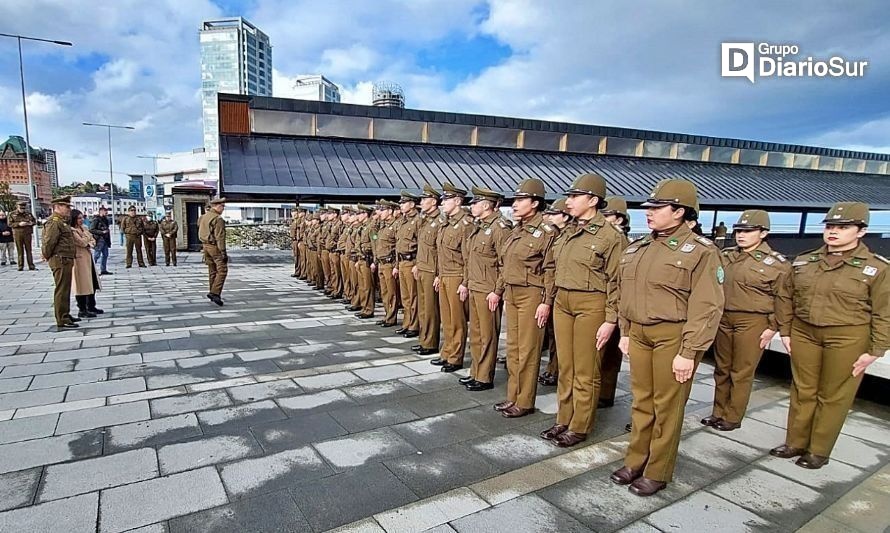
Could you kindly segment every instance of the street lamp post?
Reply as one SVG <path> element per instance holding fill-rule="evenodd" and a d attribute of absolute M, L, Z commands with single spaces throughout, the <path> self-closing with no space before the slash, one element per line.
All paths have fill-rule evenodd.
<path fill-rule="evenodd" d="M 29 197 L 31 205 L 31 212 L 37 219 L 35 185 L 31 165 L 29 125 L 28 121 L 24 72 L 23 63 L 22 45 L 21 41 L 26 40 L 51 43 L 63 46 L 72 46 L 72 43 L 65 41 L 22 36 L 23 35 L 0 33 L 0 37 L 7 37 L 17 39 L 20 68 L 20 76 L 25 134 L 25 147 L 27 171 L 29 186 Z"/>
<path fill-rule="evenodd" d="M 112 137 L 111 132 L 112 128 L 130 130 L 136 129 L 133 126 L 105 124 L 101 123 L 93 123 L 83 122 L 82 124 L 86 126 L 103 127 L 107 129 L 108 141 L 109 165 L 110 192 L 111 208 L 111 219 L 112 227 L 114 227 L 115 219 L 114 188 L 113 176 L 112 143 Z"/>

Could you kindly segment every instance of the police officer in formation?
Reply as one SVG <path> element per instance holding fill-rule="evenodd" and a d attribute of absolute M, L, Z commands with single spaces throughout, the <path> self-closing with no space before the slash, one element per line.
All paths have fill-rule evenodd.
<path fill-rule="evenodd" d="M 165 260 L 165 265 L 168 266 L 172 265 L 177 267 L 177 255 L 176 242 L 178 235 L 179 227 L 177 222 L 173 219 L 172 212 L 168 211 L 163 219 L 159 224 L 159 229 L 162 236 L 162 240 Z"/>
<path fill-rule="evenodd" d="M 555 336 L 553 314 L 550 315 L 545 331 L 544 349 L 548 351 L 548 363 L 545 369 L 537 379 L 540 384 L 546 386 L 556 386 L 558 382 L 559 371 L 558 356 L 558 349 Z M 573 220 L 571 215 L 567 210 L 565 198 L 559 198 L 544 210 L 545 220 L 556 232 L 557 236 L 554 242 L 554 258 L 558 259 L 559 253 L 563 239 L 567 235 L 561 231 Z"/>
<path fill-rule="evenodd" d="M 718 431 L 734 431 L 742 424 L 757 363 L 777 332 L 792 358 L 793 382 L 786 441 L 770 454 L 795 460 L 804 468 L 820 468 L 827 462 L 867 366 L 890 350 L 890 291 L 887 259 L 870 252 L 861 241 L 868 224 L 868 205 L 851 202 L 837 203 L 825 219 L 824 247 L 803 254 L 791 262 L 768 246 L 769 216 L 763 210 L 746 210 L 733 227 L 737 247 L 722 250 L 696 232 L 699 206 L 696 186 L 682 179 L 661 180 L 643 205 L 650 233 L 629 243 L 630 220 L 625 199 L 607 195 L 607 180 L 594 173 L 579 176 L 549 211 L 553 224 L 544 220 L 546 190 L 540 179 L 523 180 L 513 194 L 513 223 L 500 215 L 501 193 L 473 186 L 469 212 L 463 207 L 468 192 L 446 181 L 441 192 L 427 183 L 420 195 L 403 190 L 398 203 L 378 200 L 374 221 L 367 206 L 348 207 L 321 222 L 318 214 L 296 215 L 293 228 L 296 275 L 345 298 L 360 318 L 374 317 L 374 271 L 385 307 L 380 327 L 395 326 L 400 308 L 404 314 L 397 334 L 420 338 L 413 350 L 421 355 L 440 354 L 430 362 L 448 373 L 463 368 L 468 338 L 471 370 L 459 380 L 469 392 L 492 390 L 503 313 L 506 317 L 507 397 L 493 407 L 505 418 L 521 417 L 533 413 L 547 323 L 552 319 L 556 348 L 550 352 L 557 369 L 543 376 L 556 378 L 558 411 L 555 423 L 540 436 L 563 448 L 585 441 L 593 427 L 597 408 L 612 407 L 623 357 L 628 359 L 633 400 L 629 443 L 623 465 L 610 479 L 638 496 L 650 496 L 665 488 L 673 477 L 685 409 L 697 366 L 713 343 L 716 356 L 714 412 L 701 422 Z M 319 248 L 314 243 L 324 230 L 332 263 L 327 275 L 303 258 Z M 342 289 L 335 280 L 335 254 L 340 255 Z"/>
<path fill-rule="evenodd" d="M 135 206 L 131 206 L 128 210 L 128 214 L 121 219 L 120 224 L 120 229 L 125 237 L 126 251 L 125 262 L 126 268 L 131 268 L 133 261 L 133 253 L 135 248 L 137 263 L 140 268 L 146 267 L 143 255 L 143 248 L 142 237 L 144 234 L 144 223 L 142 218 L 137 215 L 137 211 Z"/>

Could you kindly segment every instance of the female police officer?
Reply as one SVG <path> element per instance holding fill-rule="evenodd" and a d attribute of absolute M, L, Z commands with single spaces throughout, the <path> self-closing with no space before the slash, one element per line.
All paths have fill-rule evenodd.
<path fill-rule="evenodd" d="M 500 295 L 504 295 L 507 326 L 507 367 L 508 371 L 507 400 L 493 406 L 505 416 L 511 418 L 524 416 L 533 412 L 544 330 L 549 316 L 554 297 L 554 274 L 555 266 L 552 254 L 552 246 L 557 233 L 543 219 L 545 190 L 543 182 L 538 179 L 527 179 L 522 181 L 514 194 L 513 213 L 516 225 L 505 241 L 500 259 L 500 276 L 495 294 L 489 295 L 489 306 L 497 306 Z"/>
<path fill-rule="evenodd" d="M 887 279 L 890 261 L 871 252 L 862 242 L 869 220 L 868 205 L 857 202 L 841 202 L 834 205 L 824 220 L 824 247 L 799 255 L 792 264 L 793 318 L 780 334 L 790 356 L 793 378 L 785 444 L 770 451 L 772 455 L 783 458 L 800 457 L 795 463 L 803 468 L 818 469 L 827 463 L 867 367 L 890 350 L 890 283 Z"/>
<path fill-rule="evenodd" d="M 698 196 L 693 183 L 683 180 L 666 180 L 656 185 L 649 200 L 644 203 L 648 225 L 652 233 L 630 244 L 621 258 L 619 313 L 622 352 L 629 353 L 633 399 L 631 436 L 623 467 L 612 474 L 611 480 L 617 484 L 630 485 L 630 491 L 641 496 L 649 496 L 663 489 L 672 478 L 682 426 L 684 407 L 689 395 L 696 366 L 715 336 L 723 306 L 723 273 L 716 247 L 708 240 L 695 235 L 684 222 L 691 217 Z"/>
<path fill-rule="evenodd" d="M 791 266 L 782 255 L 772 250 L 765 240 L 770 229 L 769 215 L 763 210 L 746 210 L 733 226 L 737 246 L 723 251 L 721 257 L 726 277 L 724 285 L 725 306 L 715 341 L 715 394 L 712 414 L 700 422 L 724 432 L 739 428 L 747 407 L 755 372 L 764 350 L 783 324 L 778 324 L 778 319 L 788 320 L 780 310 L 791 303 L 787 282 Z"/>

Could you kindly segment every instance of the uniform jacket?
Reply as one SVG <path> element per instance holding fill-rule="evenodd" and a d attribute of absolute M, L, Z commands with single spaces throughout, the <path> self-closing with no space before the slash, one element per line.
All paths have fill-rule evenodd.
<path fill-rule="evenodd" d="M 438 276 L 460 277 L 462 284 L 465 271 L 466 261 L 465 242 L 467 237 L 474 229 L 472 218 L 464 209 L 459 209 L 455 215 L 448 217 L 443 216 L 445 223 L 438 233 L 436 246 L 437 254 Z"/>
<path fill-rule="evenodd" d="M 685 358 L 693 359 L 710 346 L 715 338 L 724 304 L 723 290 L 724 274 L 718 251 L 711 241 L 694 234 L 685 224 L 681 224 L 672 234 L 663 236 L 648 235 L 632 242 L 621 257 L 619 279 L 619 329 L 624 332 L 629 331 L 630 322 L 646 325 L 652 325 L 663 322 L 684 323 L 679 355 Z"/>
<path fill-rule="evenodd" d="M 45 224 L 42 239 L 42 256 L 47 259 L 51 268 L 56 268 L 60 267 L 62 263 L 61 259 L 75 259 L 75 245 L 72 230 L 64 218 L 57 214 L 53 214 Z"/>
<path fill-rule="evenodd" d="M 396 239 L 396 233 L 399 227 L 399 222 L 395 220 L 388 220 L 377 230 L 376 235 L 375 257 L 377 262 L 390 264 L 395 262 Z"/>
<path fill-rule="evenodd" d="M 174 220 L 167 221 L 169 220 L 163 219 L 159 224 L 160 231 L 165 237 L 169 234 L 172 239 L 177 238 L 178 232 L 178 223 Z"/>
<path fill-rule="evenodd" d="M 791 324 L 779 324 L 778 319 L 788 320 L 787 310 L 791 305 L 791 293 L 788 281 L 791 271 L 791 265 L 784 256 L 772 250 L 764 241 L 758 248 L 750 252 L 745 252 L 737 247 L 726 249 L 721 254 L 721 260 L 725 273 L 725 281 L 723 285 L 725 301 L 724 311 L 750 312 L 768 315 L 769 328 L 774 331 L 789 330 Z"/>
<path fill-rule="evenodd" d="M 8 213 L 8 222 L 15 232 L 23 232 L 29 235 L 32 233 L 34 224 L 36 226 L 36 220 L 32 214 L 28 211 L 19 212 L 17 209 Z M 20 225 L 23 221 L 26 225 L 24 226 Z"/>
<path fill-rule="evenodd" d="M 497 293 L 503 294 L 505 285 L 529 286 L 542 288 L 542 303 L 552 305 L 555 295 L 555 261 L 553 255 L 553 244 L 557 236 L 556 230 L 548 224 L 544 223 L 542 214 L 537 213 L 530 220 L 516 224 L 507 238 L 499 261 L 500 267 L 500 276 Z"/>
<path fill-rule="evenodd" d="M 159 225 L 157 221 L 143 219 L 143 229 L 145 237 L 152 238 L 157 238 L 159 231 Z"/>
<path fill-rule="evenodd" d="M 871 325 L 871 355 L 884 356 L 890 348 L 890 279 L 890 260 L 871 252 L 866 245 L 860 243 L 857 248 L 845 256 L 845 260 L 832 268 L 825 260 L 827 246 L 801 254 L 792 262 L 791 288 L 793 296 L 793 316 L 813 326 Z M 787 336 L 791 333 L 789 325 L 782 334 Z"/>
<path fill-rule="evenodd" d="M 419 213 L 415 210 L 407 215 L 402 217 L 396 233 L 396 251 L 399 255 L 400 260 L 405 260 L 412 261 L 416 259 L 417 249 L 417 236 L 421 221 Z"/>
<path fill-rule="evenodd" d="M 500 275 L 500 269 L 499 258 L 503 251 L 503 247 L 512 230 L 512 224 L 501 216 L 499 212 L 495 211 L 486 218 L 475 221 L 465 241 L 466 258 L 465 263 L 464 283 L 470 291 L 486 293 L 496 292 Z"/>
<path fill-rule="evenodd" d="M 199 221 L 199 229 L 198 234 L 200 241 L 204 244 L 208 244 L 215 245 L 221 253 L 226 253 L 226 232 L 225 221 L 219 214 L 210 209 Z"/>
<path fill-rule="evenodd" d="M 418 239 L 416 265 L 418 270 L 429 273 L 438 274 L 437 255 L 436 245 L 438 237 L 438 233 L 441 229 L 445 221 L 441 214 L 441 211 L 437 208 L 434 212 L 428 215 L 422 215 L 421 221 L 418 230 Z"/>
<path fill-rule="evenodd" d="M 144 234 L 144 225 L 142 219 L 137 216 L 132 216 L 126 215 L 121 219 L 120 226 L 121 232 L 126 235 L 137 236 Z"/>

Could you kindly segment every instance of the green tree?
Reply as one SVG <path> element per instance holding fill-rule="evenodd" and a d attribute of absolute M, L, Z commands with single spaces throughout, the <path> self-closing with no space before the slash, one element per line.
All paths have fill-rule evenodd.
<path fill-rule="evenodd" d="M 2 182 L 4 183 L 0 183 L 0 210 L 7 212 L 11 211 L 15 208 L 16 200 L 15 196 L 11 192 L 10 187 L 8 183 Z"/>

